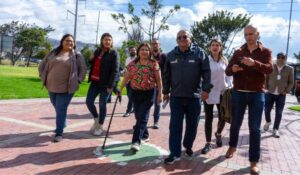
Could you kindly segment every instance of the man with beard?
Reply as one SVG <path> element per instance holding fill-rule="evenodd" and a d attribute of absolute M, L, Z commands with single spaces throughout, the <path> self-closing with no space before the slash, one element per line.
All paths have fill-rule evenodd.
<path fill-rule="evenodd" d="M 126 86 L 127 93 L 128 99 L 127 109 L 125 115 L 124 113 L 123 117 L 129 117 L 132 112 L 134 111 L 133 107 L 132 96 L 132 91 L 130 86 L 130 82 L 128 82 L 128 84 Z M 135 60 L 136 56 L 136 48 L 134 47 L 130 47 L 129 50 L 129 55 L 130 55 L 126 60 L 126 67 L 127 69 L 128 64 L 134 60 Z"/>
<path fill-rule="evenodd" d="M 160 67 L 161 71 L 162 74 L 163 72 L 164 64 L 166 59 L 166 55 L 165 54 L 161 52 L 160 43 L 158 39 L 154 38 L 151 42 L 151 46 L 153 57 L 158 63 Z M 154 95 L 155 99 L 154 100 L 154 114 L 153 112 L 154 122 L 153 129 L 157 129 L 159 128 L 158 123 L 160 116 L 160 108 L 161 108 L 160 104 L 157 104 L 156 101 L 157 101 L 156 99 L 157 95 Z M 155 94 L 157 94 L 157 86 L 155 89 Z"/>

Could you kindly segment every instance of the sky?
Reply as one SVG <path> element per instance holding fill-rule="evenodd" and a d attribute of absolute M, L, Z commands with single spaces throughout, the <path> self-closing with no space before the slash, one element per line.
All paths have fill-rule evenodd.
<path fill-rule="evenodd" d="M 176 46 L 176 34 L 181 29 L 185 29 L 189 30 L 194 23 L 202 20 L 205 16 L 218 10 L 226 10 L 231 12 L 235 15 L 240 13 L 252 16 L 250 23 L 258 28 L 260 35 L 260 40 L 264 45 L 272 50 L 273 58 L 279 52 L 286 52 L 291 1 L 289 0 L 218 0 L 214 1 L 190 0 L 161 0 L 163 7 L 159 13 L 159 17 L 165 16 L 170 8 L 177 4 L 182 8 L 172 16 L 167 22 L 169 26 L 169 30 L 160 33 L 160 38 L 161 46 L 164 52 L 168 52 Z M 34 24 L 42 27 L 51 26 L 56 30 L 48 35 L 49 38 L 59 39 L 66 33 L 74 33 L 74 16 L 67 11 L 75 12 L 75 0 L 10 0 L 8 1 L 0 1 L 0 24 L 9 23 L 13 20 Z M 77 40 L 89 43 L 96 43 L 97 31 L 98 24 L 98 40 L 102 33 L 107 32 L 111 33 L 113 37 L 115 46 L 120 46 L 127 37 L 123 32 L 118 30 L 119 24 L 114 21 L 111 17 L 111 13 L 122 13 L 126 15 L 128 1 L 135 5 L 135 13 L 139 14 L 142 8 L 147 8 L 147 0 L 79 0 L 78 12 L 79 16 L 77 24 Z M 293 53 L 300 53 L 300 0 L 294 0 L 293 4 L 288 57 L 289 61 L 293 61 Z M 233 48 L 239 48 L 244 42 L 243 34 L 242 32 L 230 38 L 233 42 L 228 52 Z M 142 18 L 144 27 L 148 25 L 149 20 Z M 98 15 L 100 11 L 99 26 L 98 23 Z"/>

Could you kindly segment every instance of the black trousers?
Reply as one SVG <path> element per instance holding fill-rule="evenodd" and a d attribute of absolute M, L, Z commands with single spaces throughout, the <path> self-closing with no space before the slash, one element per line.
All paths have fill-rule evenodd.
<path fill-rule="evenodd" d="M 205 102 L 204 101 L 205 115 L 205 132 L 206 140 L 207 142 L 211 142 L 212 130 L 213 116 L 213 112 L 214 104 L 208 104 Z M 219 134 L 223 131 L 225 124 L 225 120 L 222 119 L 220 113 L 220 104 L 216 104 L 218 112 L 218 120 L 217 133 L 219 133 Z"/>

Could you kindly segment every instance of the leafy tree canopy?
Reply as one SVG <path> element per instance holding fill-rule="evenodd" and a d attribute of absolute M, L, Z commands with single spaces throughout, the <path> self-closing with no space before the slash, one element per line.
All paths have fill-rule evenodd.
<path fill-rule="evenodd" d="M 250 21 L 250 16 L 246 14 L 239 14 L 235 16 L 234 16 L 232 12 L 224 11 L 217 11 L 211 14 L 210 14 L 201 21 L 197 22 L 195 22 L 193 26 L 191 28 L 191 32 L 193 36 L 193 42 L 197 44 L 201 47 L 207 51 L 208 51 L 208 45 L 211 40 L 215 38 L 217 38 L 221 40 L 224 46 L 223 45 L 224 48 L 229 47 L 234 38 L 237 33 L 241 31 L 244 27 L 248 25 Z M 228 44 L 230 36 L 232 38 L 230 44 L 229 42 Z"/>
<path fill-rule="evenodd" d="M 159 35 L 161 31 L 167 30 L 170 28 L 169 27 L 166 22 L 174 13 L 180 9 L 180 5 L 175 5 L 174 7 L 170 9 L 166 15 L 162 17 L 159 17 L 160 13 L 161 8 L 162 9 L 163 5 L 161 4 L 162 0 L 149 0 L 148 2 L 148 6 L 145 8 L 141 9 L 141 14 L 149 19 L 149 23 L 147 25 L 147 21 L 141 21 L 141 20 L 140 16 L 136 15 L 134 11 L 135 9 L 133 5 L 134 4 L 128 3 L 128 14 L 132 17 L 129 19 L 126 18 L 125 14 L 121 13 L 116 14 L 112 14 L 112 18 L 117 22 L 120 24 L 119 30 L 120 30 L 127 34 L 129 39 L 134 39 L 133 35 L 138 36 L 144 36 L 140 34 L 137 34 L 138 31 L 141 31 L 149 37 L 149 39 L 150 43 L 153 38 L 159 38 Z M 136 42 L 141 42 L 142 40 L 137 38 Z"/>
<path fill-rule="evenodd" d="M 46 41 L 46 35 L 50 32 L 55 30 L 50 26 L 43 28 L 39 27 L 35 24 L 21 23 L 18 21 L 13 21 L 10 23 L 8 23 L 0 25 L 0 33 L 6 35 L 13 37 L 13 45 L 11 53 L 9 53 L 10 58 L 13 65 L 14 65 L 17 60 L 22 56 L 24 56 L 30 58 L 34 54 L 41 48 L 44 46 L 48 47 L 50 46 L 45 45 Z M 27 66 L 29 63 L 30 59 L 28 59 Z"/>

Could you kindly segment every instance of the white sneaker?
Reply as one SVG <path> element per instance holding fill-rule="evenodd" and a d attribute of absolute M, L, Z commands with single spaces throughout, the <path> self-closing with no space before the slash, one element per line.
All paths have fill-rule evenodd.
<path fill-rule="evenodd" d="M 264 131 L 268 131 L 269 129 L 270 124 L 271 126 L 271 122 L 266 122 L 263 128 L 264 128 Z"/>
<path fill-rule="evenodd" d="M 102 124 L 101 126 L 99 123 L 98 127 L 97 125 L 93 133 L 94 136 L 100 136 L 102 134 L 103 130 Z"/>
<path fill-rule="evenodd" d="M 93 133 L 98 126 L 99 128 L 99 118 L 94 118 L 94 122 L 91 128 L 90 127 L 90 132 L 92 132 Z"/>
<path fill-rule="evenodd" d="M 277 138 L 281 138 L 280 137 L 278 130 L 274 129 L 273 132 L 273 137 Z"/>
<path fill-rule="evenodd" d="M 146 138 L 141 140 L 141 144 L 145 144 L 145 143 L 150 141 L 150 138 Z"/>
<path fill-rule="evenodd" d="M 135 151 L 139 151 L 140 149 L 140 145 L 137 143 L 135 143 L 131 145 L 131 150 Z"/>

